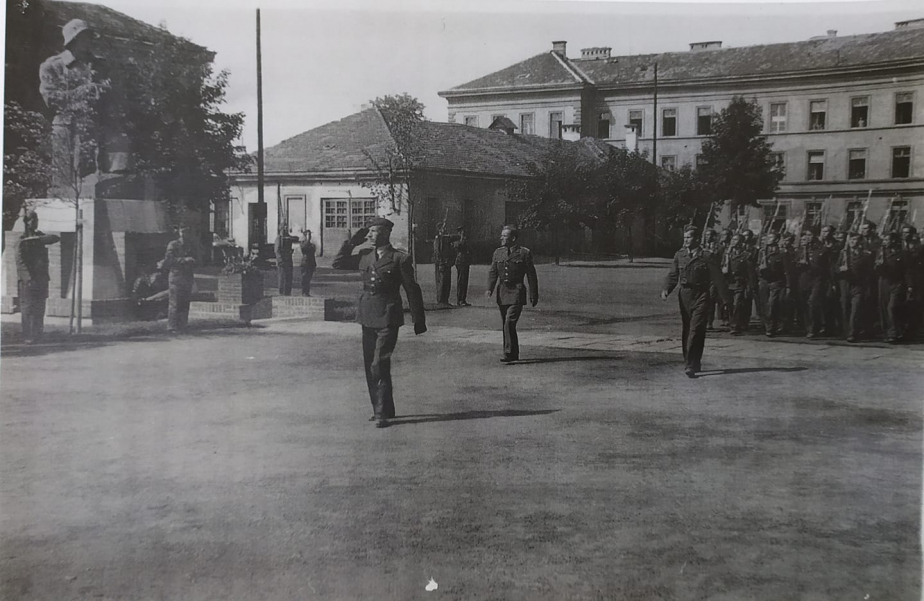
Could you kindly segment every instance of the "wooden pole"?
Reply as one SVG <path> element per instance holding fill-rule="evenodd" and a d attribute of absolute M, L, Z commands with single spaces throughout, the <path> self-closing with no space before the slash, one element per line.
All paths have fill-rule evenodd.
<path fill-rule="evenodd" d="M 262 227 L 257 228 L 258 256 L 260 255 L 266 242 L 265 235 L 267 217 L 266 212 L 266 204 L 264 194 L 264 149 L 263 126 L 263 105 L 262 72 L 261 23 L 260 9 L 256 9 L 256 45 L 257 79 L 257 134 L 258 138 L 257 161 L 258 204 L 261 212 L 260 222 Z"/>

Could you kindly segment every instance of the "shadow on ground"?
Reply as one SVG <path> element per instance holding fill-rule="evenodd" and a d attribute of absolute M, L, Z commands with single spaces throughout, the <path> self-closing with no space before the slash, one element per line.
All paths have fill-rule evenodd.
<path fill-rule="evenodd" d="M 566 362 L 589 361 L 616 360 L 622 358 L 617 356 L 595 355 L 591 356 L 556 357 L 539 358 L 519 360 L 505 364 L 514 366 L 517 365 L 536 364 L 557 363 Z"/>
<path fill-rule="evenodd" d="M 425 414 L 402 416 L 397 417 L 389 421 L 391 427 L 403 425 L 438 422 L 442 422 L 507 417 L 525 417 L 546 415 L 560 411 L 560 409 L 552 409 L 548 410 L 480 410 L 441 414 Z"/>
<path fill-rule="evenodd" d="M 747 374 L 762 372 L 792 372 L 807 371 L 807 367 L 797 366 L 799 367 L 774 367 L 742 368 L 738 368 L 719 370 L 712 370 L 699 372 L 696 377 L 719 376 L 724 375 Z"/>

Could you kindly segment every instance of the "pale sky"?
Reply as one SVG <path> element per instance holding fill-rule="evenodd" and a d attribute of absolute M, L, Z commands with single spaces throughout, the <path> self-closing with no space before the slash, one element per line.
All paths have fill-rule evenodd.
<path fill-rule="evenodd" d="M 153 25 L 166 22 L 168 30 L 216 52 L 216 68 L 231 71 L 226 111 L 246 113 L 244 141 L 249 151 L 256 151 L 256 97 L 255 8 L 261 6 L 264 91 L 264 133 L 266 146 L 353 113 L 373 97 L 407 92 L 424 102 L 429 119 L 445 122 L 448 104 L 436 94 L 551 49 L 552 40 L 567 40 L 569 57 L 579 57 L 581 47 L 610 46 L 614 55 L 686 51 L 690 42 L 720 39 L 725 47 L 804 40 L 833 28 L 841 35 L 893 30 L 895 21 L 924 17 L 924 3 L 918 0 L 792 3 L 685 3 L 553 2 L 538 0 L 453 2 L 400 0 L 385 2 L 354 0 L 298 2 L 291 0 L 107 0 L 98 2 Z"/>

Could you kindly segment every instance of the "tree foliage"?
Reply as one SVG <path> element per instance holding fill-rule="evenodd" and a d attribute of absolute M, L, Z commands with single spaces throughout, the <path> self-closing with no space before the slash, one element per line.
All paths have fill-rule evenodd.
<path fill-rule="evenodd" d="M 375 174 L 373 180 L 366 185 L 379 200 L 386 203 L 392 212 L 400 214 L 405 206 L 412 213 L 411 177 L 413 172 L 421 163 L 422 153 L 420 142 L 421 129 L 419 125 L 425 121 L 424 105 L 415 98 L 405 93 L 397 96 L 391 95 L 377 98 L 371 102 L 382 116 L 394 141 L 394 145 L 379 149 L 373 152 L 367 149 L 363 151 L 370 163 Z"/>
<path fill-rule="evenodd" d="M 785 172 L 772 155 L 772 146 L 762 134 L 763 122 L 761 107 L 755 102 L 750 102 L 736 95 L 726 109 L 722 110 L 713 120 L 711 137 L 702 144 L 702 164 L 697 167 L 697 178 L 704 184 L 703 188 L 711 192 L 713 202 L 717 204 L 728 201 L 733 212 L 740 206 L 757 206 L 758 199 L 773 197 Z"/>
<path fill-rule="evenodd" d="M 19 215 L 26 198 L 43 198 L 49 185 L 50 169 L 50 128 L 48 122 L 41 113 L 25 110 L 17 102 L 7 102 L 4 106 L 4 140 L 3 223 L 4 231 L 11 229 Z"/>

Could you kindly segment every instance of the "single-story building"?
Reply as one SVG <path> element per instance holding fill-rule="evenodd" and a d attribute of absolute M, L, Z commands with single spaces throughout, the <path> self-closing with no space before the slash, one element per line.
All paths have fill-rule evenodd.
<path fill-rule="evenodd" d="M 478 259 L 496 247 L 500 226 L 516 220 L 523 203 L 510 202 L 505 193 L 509 181 L 532 177 L 530 166 L 539 163 L 552 145 L 566 145 L 589 160 L 600 160 L 608 150 L 605 144 L 592 139 L 560 140 L 516 134 L 512 122 L 499 122 L 489 129 L 446 123 L 424 122 L 420 127 L 418 140 L 421 158 L 410 179 L 411 206 L 409 211 L 404 183 L 401 189 L 402 199 L 396 203 L 377 197 L 373 189 L 377 174 L 373 161 L 381 163 L 396 143 L 383 116 L 375 107 L 368 109 L 293 137 L 265 150 L 264 210 L 259 207 L 256 172 L 233 174 L 230 203 L 214 207 L 212 229 L 220 235 L 228 234 L 246 249 L 259 238 L 260 212 L 266 210 L 265 239 L 272 243 L 282 221 L 287 221 L 291 232 L 311 230 L 322 264 L 330 261 L 343 241 L 374 216 L 384 216 L 397 223 L 392 238 L 397 247 L 413 250 L 418 261 L 428 262 L 438 223 L 445 220 L 450 230 L 464 226 Z"/>

